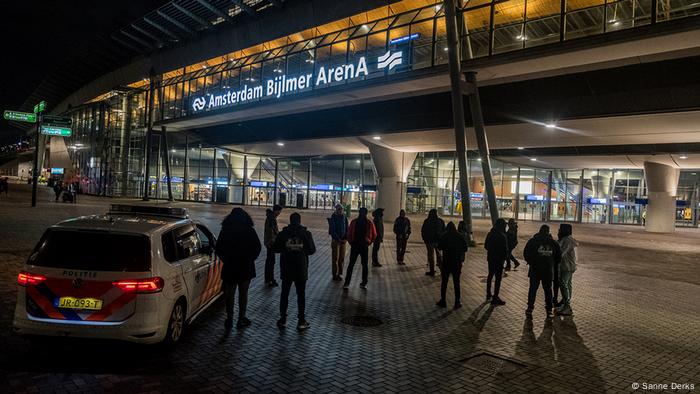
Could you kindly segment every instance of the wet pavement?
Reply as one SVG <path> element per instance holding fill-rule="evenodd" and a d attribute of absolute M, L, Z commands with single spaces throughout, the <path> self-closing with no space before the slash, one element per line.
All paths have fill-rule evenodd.
<path fill-rule="evenodd" d="M 693 384 L 699 390 L 700 368 L 696 358 L 700 350 L 700 230 L 683 228 L 673 235 L 648 234 L 636 226 L 574 225 L 574 236 L 580 241 L 578 270 L 574 276 L 574 317 L 556 317 L 548 322 L 539 299 L 532 321 L 525 318 L 527 274 L 522 268 L 505 277 L 501 294 L 507 305 L 495 308 L 484 303 L 485 255 L 481 245 L 470 250 L 462 275 L 462 310 L 442 309 L 434 306 L 439 294 L 439 279 L 425 276 L 425 248 L 419 241 L 420 216 L 412 217 L 414 229 L 405 266 L 395 265 L 393 236 L 387 233 L 380 255 L 383 267 L 371 268 L 368 290 L 361 290 L 356 281 L 348 293 L 343 293 L 341 284 L 331 281 L 329 236 L 325 219 L 330 212 L 302 211 L 303 221 L 314 234 L 319 252 L 311 258 L 307 297 L 307 316 L 312 328 L 302 333 L 290 328 L 281 332 L 276 327 L 280 288 L 268 289 L 263 286 L 264 251 L 257 261 L 258 277 L 251 283 L 249 313 L 253 325 L 242 331 L 223 332 L 223 303 L 217 302 L 190 326 L 182 342 L 173 352 L 154 347 L 102 341 L 53 339 L 32 343 L 11 333 L 11 324 L 15 301 L 17 272 L 46 226 L 60 220 L 80 215 L 105 212 L 109 204 L 120 200 L 80 196 L 77 204 L 52 203 L 49 189 L 41 188 L 39 208 L 30 209 L 26 187 L 15 186 L 8 197 L 0 196 L 0 385 L 4 392 L 215 392 L 593 392 L 633 392 L 633 383 L 662 384 Z M 192 215 L 218 233 L 218 224 L 232 206 L 213 204 L 175 203 L 190 208 Z M 379 326 L 359 327 L 342 323 L 342 318 L 362 315 L 382 320 Z M 521 222 L 520 243 L 515 256 L 520 256 L 528 234 L 534 233 L 541 223 Z M 247 207 L 261 236 L 265 208 Z M 489 223 L 479 219 L 475 224 L 475 239 L 482 242 Z M 286 209 L 279 218 L 282 227 L 292 209 Z M 296 306 L 292 290 L 290 317 L 294 317 Z M 454 298 L 448 290 L 448 306 Z"/>

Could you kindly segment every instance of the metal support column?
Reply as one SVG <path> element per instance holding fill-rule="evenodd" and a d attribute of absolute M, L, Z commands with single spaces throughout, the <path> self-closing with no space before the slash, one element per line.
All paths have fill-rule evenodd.
<path fill-rule="evenodd" d="M 341 171 L 341 184 L 340 199 L 339 203 L 344 206 L 344 201 L 345 181 L 345 157 L 343 154 L 342 158 Z"/>
<path fill-rule="evenodd" d="M 215 202 L 216 202 L 217 184 L 217 151 L 215 147 L 213 150 L 212 172 L 212 183 L 211 196 L 210 201 Z"/>
<path fill-rule="evenodd" d="M 360 195 L 360 206 L 362 207 L 366 207 L 365 201 L 364 180 L 364 159 L 363 154 L 360 154 L 360 183 L 359 187 Z"/>
<path fill-rule="evenodd" d="M 552 191 L 553 175 L 553 171 L 550 170 L 549 172 L 548 170 L 547 189 L 545 205 L 545 217 L 543 221 L 548 222 L 550 221 L 551 217 L 551 203 Z"/>
<path fill-rule="evenodd" d="M 614 194 L 616 179 L 616 174 L 617 170 L 613 169 L 612 173 L 612 177 L 609 189 L 607 205 L 608 209 L 607 218 L 607 224 L 613 224 Z"/>
<path fill-rule="evenodd" d="M 305 208 L 308 209 L 309 207 L 310 194 L 311 186 L 312 166 L 312 159 L 310 156 L 308 160 L 307 182 L 306 199 L 305 204 Z"/>
<path fill-rule="evenodd" d="M 490 156 L 481 107 L 476 78 L 476 72 L 466 72 L 465 75 L 467 83 L 473 91 L 469 97 L 470 108 L 473 124 L 481 161 L 482 170 L 484 177 L 486 194 L 488 201 L 490 214 L 492 223 L 495 223 L 499 216 L 495 193 L 495 189 L 491 169 Z"/>
<path fill-rule="evenodd" d="M 584 171 L 582 168 L 581 172 L 579 184 L 579 193 L 577 205 L 577 211 L 576 222 L 578 223 L 582 223 L 583 213 L 583 205 L 584 189 L 583 185 L 584 179 Z"/>
<path fill-rule="evenodd" d="M 42 120 L 42 113 L 40 110 L 37 114 L 35 140 L 35 149 L 33 161 L 32 180 L 31 207 L 36 207 L 37 203 L 37 195 L 39 172 L 39 159 L 40 145 L 42 140 L 40 132 L 41 128 Z"/>
<path fill-rule="evenodd" d="M 274 182 L 273 201 L 273 205 L 278 203 L 277 202 L 277 197 L 279 184 L 278 179 L 278 160 L 276 157 L 275 161 L 274 174 Z"/>
<path fill-rule="evenodd" d="M 247 176 L 248 168 L 248 164 L 247 155 L 244 155 L 243 164 L 243 175 L 242 196 L 242 204 L 245 205 L 248 203 L 247 189 L 248 187 L 248 174 Z"/>
<path fill-rule="evenodd" d="M 156 76 L 154 68 L 150 69 L 149 82 L 148 103 L 147 112 L 147 125 L 145 146 L 146 156 L 144 178 L 144 187 L 143 200 L 148 202 L 150 191 L 150 168 L 152 157 L 151 157 L 153 129 L 156 86 Z"/>
<path fill-rule="evenodd" d="M 515 191 L 516 197 L 515 195 L 514 210 L 514 219 L 517 220 L 519 219 L 520 201 L 520 184 L 521 172 L 521 168 L 519 165 L 517 169 L 516 187 Z"/>
<path fill-rule="evenodd" d="M 172 184 L 171 178 L 170 163 L 170 149 L 167 137 L 167 131 L 165 126 L 162 126 L 161 129 L 162 141 L 163 149 L 162 153 L 164 154 L 165 165 L 166 177 L 167 181 L 166 182 L 168 194 L 168 201 L 173 201 Z"/>
<path fill-rule="evenodd" d="M 187 201 L 189 198 L 189 140 L 187 134 L 185 134 L 185 149 L 184 158 L 183 181 L 183 200 Z"/>
<path fill-rule="evenodd" d="M 469 193 L 469 176 L 467 166 L 466 138 L 464 112 L 462 91 L 461 68 L 459 56 L 459 49 L 456 18 L 456 8 L 454 0 L 445 0 L 444 4 L 447 33 L 449 67 L 451 83 L 451 94 L 453 118 L 455 132 L 456 152 L 459 168 L 460 176 L 459 178 L 462 208 L 462 217 L 467 230 L 467 236 L 469 241 L 473 241 L 473 231 L 470 202 Z"/>

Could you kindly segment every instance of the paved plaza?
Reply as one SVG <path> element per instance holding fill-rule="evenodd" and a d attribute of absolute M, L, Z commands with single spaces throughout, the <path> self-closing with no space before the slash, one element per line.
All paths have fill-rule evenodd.
<path fill-rule="evenodd" d="M 635 226 L 574 225 L 574 235 L 579 241 L 579 268 L 574 277 L 573 304 L 575 316 L 546 321 L 540 293 L 532 321 L 524 317 L 528 279 L 523 267 L 504 278 L 501 296 L 508 304 L 494 308 L 484 302 L 486 267 L 483 246 L 470 249 L 462 274 L 462 310 L 442 309 L 434 306 L 439 294 L 439 278 L 425 277 L 426 255 L 418 233 L 423 217 L 411 216 L 414 229 L 405 266 L 397 266 L 393 257 L 394 239 L 388 230 L 380 255 L 383 267 L 371 269 L 367 291 L 359 289 L 359 263 L 350 292 L 344 293 L 340 282 L 331 282 L 330 245 L 325 218 L 330 212 L 302 211 L 303 223 L 310 227 L 319 251 L 311 258 L 307 297 L 307 317 L 312 327 L 304 332 L 276 329 L 280 288 L 268 289 L 263 286 L 264 250 L 257 262 L 258 277 L 251 284 L 249 314 L 254 324 L 246 329 L 225 334 L 223 327 L 223 304 L 219 301 L 190 326 L 181 344 L 170 353 L 154 347 L 99 341 L 53 339 L 35 346 L 11 333 L 11 322 L 15 304 L 16 274 L 45 227 L 59 220 L 80 215 L 105 212 L 109 203 L 121 200 L 80 196 L 76 205 L 50 202 L 50 190 L 41 188 L 39 208 L 29 208 L 27 188 L 14 185 L 9 196 L 0 196 L 0 387 L 3 392 L 259 392 L 462 392 L 525 393 L 574 392 L 578 393 L 633 392 L 633 384 L 668 384 L 668 391 L 693 392 L 700 389 L 700 273 L 700 231 L 681 228 L 675 235 L 652 235 Z M 218 224 L 232 206 L 211 204 L 174 203 L 191 208 L 191 214 L 218 233 Z M 342 323 L 343 318 L 365 316 L 382 320 L 379 326 L 360 327 Z M 516 256 L 520 257 L 528 235 L 535 233 L 540 223 L 521 222 L 520 242 Z M 261 237 L 265 208 L 247 207 L 254 220 Z M 482 220 L 476 222 L 475 238 L 482 243 L 489 224 Z M 695 390 L 674 390 L 672 384 L 693 383 Z M 286 224 L 292 209 L 286 209 L 280 217 L 280 226 Z M 290 299 L 290 317 L 294 317 L 296 307 Z M 449 289 L 448 306 L 454 300 Z"/>

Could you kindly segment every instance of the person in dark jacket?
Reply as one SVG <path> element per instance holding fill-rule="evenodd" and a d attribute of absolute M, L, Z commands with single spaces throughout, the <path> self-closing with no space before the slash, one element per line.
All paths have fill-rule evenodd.
<path fill-rule="evenodd" d="M 53 190 L 55 194 L 55 202 L 58 202 L 62 192 L 63 192 L 63 188 L 61 183 L 60 182 L 56 182 L 53 186 Z"/>
<path fill-rule="evenodd" d="M 518 243 L 518 225 L 516 221 L 512 218 L 508 220 L 508 229 L 506 234 L 507 236 L 509 251 L 505 269 L 505 271 L 511 271 L 511 262 L 513 262 L 513 269 L 517 269 L 520 264 L 518 260 L 513 256 L 513 251 Z"/>
<path fill-rule="evenodd" d="M 393 231 L 396 236 L 396 243 L 397 263 L 400 265 L 405 265 L 404 261 L 404 257 L 406 250 L 408 238 L 410 237 L 411 231 L 411 222 L 406 216 L 405 210 L 401 209 L 399 213 L 399 216 L 395 219 L 393 227 Z"/>
<path fill-rule="evenodd" d="M 342 276 L 345 254 L 347 238 L 348 222 L 347 216 L 344 215 L 344 210 L 342 204 L 336 204 L 334 213 L 327 219 L 329 224 L 329 233 L 332 239 L 331 243 L 332 275 L 334 281 L 342 281 Z"/>
<path fill-rule="evenodd" d="M 348 291 L 352 276 L 352 271 L 359 255 L 361 260 L 362 270 L 362 281 L 359 288 L 366 289 L 368 278 L 368 251 L 369 245 L 373 243 L 376 237 L 376 230 L 372 221 L 367 218 L 368 210 L 363 207 L 359 209 L 357 218 L 352 220 L 349 226 L 348 233 L 348 241 L 351 247 L 350 254 L 349 264 L 347 268 L 344 286 L 344 291 Z"/>
<path fill-rule="evenodd" d="M 436 259 L 438 267 L 440 267 L 442 263 L 442 257 L 438 248 L 437 245 L 440 235 L 445 231 L 445 224 L 443 220 L 439 218 L 436 209 L 431 209 L 421 228 L 421 235 L 426 247 L 427 251 L 428 265 L 429 269 L 426 275 L 431 276 L 435 276 L 435 265 Z"/>
<path fill-rule="evenodd" d="M 292 284 L 295 285 L 297 298 L 298 312 L 298 320 L 297 329 L 302 330 L 309 328 L 309 324 L 305 318 L 305 288 L 308 277 L 308 270 L 309 256 L 317 252 L 311 233 L 301 225 L 301 215 L 293 212 L 290 216 L 290 224 L 279 233 L 272 247 L 273 251 L 281 253 L 280 264 L 282 283 L 282 288 L 280 304 L 280 318 L 277 323 L 278 327 L 282 329 L 286 326 L 288 299 Z"/>
<path fill-rule="evenodd" d="M 275 252 L 271 249 L 279 232 L 278 227 L 277 218 L 282 212 L 282 206 L 275 204 L 272 210 L 268 209 L 266 211 L 266 218 L 264 228 L 264 242 L 266 249 L 265 276 L 265 284 L 269 287 L 278 287 L 278 282 L 274 279 L 275 257 Z"/>
<path fill-rule="evenodd" d="M 498 218 L 487 236 L 483 247 L 487 250 L 488 273 L 487 280 L 487 292 L 486 301 L 490 300 L 492 305 L 503 305 L 506 303 L 499 298 L 500 288 L 504 265 L 504 263 L 507 258 L 509 251 L 506 230 L 506 223 L 504 219 Z M 491 284 L 495 276 L 495 283 L 492 294 L 491 290 Z"/>
<path fill-rule="evenodd" d="M 527 317 L 531 317 L 536 297 L 538 287 L 541 285 L 544 292 L 547 317 L 552 317 L 552 282 L 554 275 L 554 266 L 559 264 L 561 260 L 561 250 L 559 244 L 551 237 L 549 225 L 542 225 L 538 233 L 533 236 L 527 243 L 524 250 L 524 257 L 529 266 L 529 270 L 528 274 L 530 281 L 528 296 L 528 306 L 526 312 Z"/>
<path fill-rule="evenodd" d="M 375 267 L 379 267 L 383 266 L 379 263 L 378 253 L 380 248 L 383 241 L 384 231 L 383 216 L 384 208 L 377 208 L 372 212 L 373 220 L 377 234 L 372 248 L 372 265 Z"/>
<path fill-rule="evenodd" d="M 217 254 L 223 263 L 221 278 L 223 282 L 224 294 L 226 302 L 226 315 L 225 326 L 228 331 L 232 326 L 232 321 L 236 288 L 238 288 L 239 302 L 239 312 L 237 326 L 240 329 L 250 325 L 251 321 L 246 317 L 246 313 L 250 281 L 256 276 L 255 267 L 255 261 L 261 251 L 261 244 L 258 236 L 253 226 L 253 221 L 246 211 L 241 208 L 234 208 L 228 216 L 223 220 L 221 230 L 218 237 L 215 249 Z"/>
<path fill-rule="evenodd" d="M 452 275 L 455 296 L 454 309 L 461 308 L 461 303 L 460 278 L 462 266 L 465 259 L 465 255 L 468 249 L 468 244 L 465 236 L 457 230 L 453 222 L 449 222 L 444 233 L 440 237 L 438 243 L 438 247 L 443 253 L 443 258 L 441 272 L 441 298 L 436 304 L 441 307 L 446 307 L 446 293 L 449 276 Z"/>

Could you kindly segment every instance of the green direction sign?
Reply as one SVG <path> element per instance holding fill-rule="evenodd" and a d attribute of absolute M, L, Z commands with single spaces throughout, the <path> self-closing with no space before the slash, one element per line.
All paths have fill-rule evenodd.
<path fill-rule="evenodd" d="M 44 111 L 46 106 L 46 102 L 42 100 L 42 101 L 34 106 L 33 111 L 35 113 L 43 112 Z"/>
<path fill-rule="evenodd" d="M 41 125 L 41 133 L 45 135 L 55 136 L 68 137 L 72 136 L 72 129 L 69 127 L 65 127 L 46 125 Z"/>
<path fill-rule="evenodd" d="M 36 114 L 16 111 L 4 110 L 4 119 L 11 121 L 16 121 L 32 123 L 36 123 Z"/>

